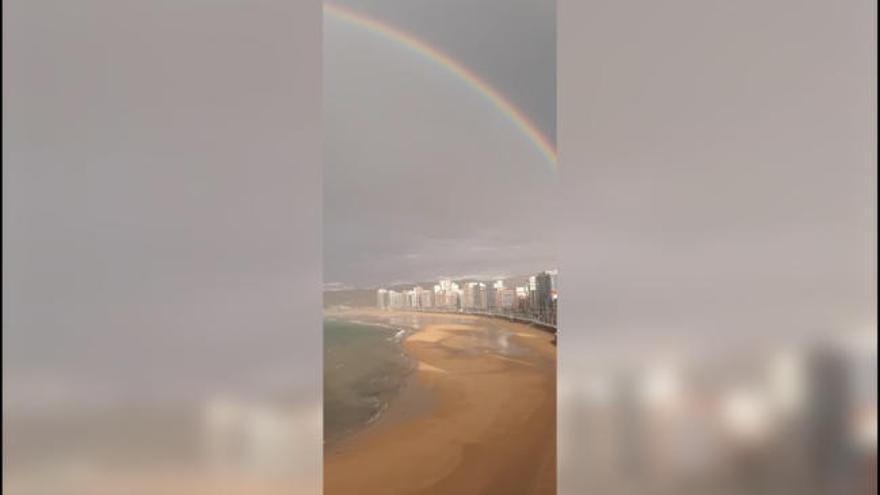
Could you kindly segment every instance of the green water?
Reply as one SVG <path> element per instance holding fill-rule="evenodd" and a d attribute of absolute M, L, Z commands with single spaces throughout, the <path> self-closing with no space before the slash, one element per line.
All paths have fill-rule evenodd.
<path fill-rule="evenodd" d="M 325 319 L 324 327 L 324 442 L 332 442 L 370 423 L 379 417 L 400 388 L 413 368 L 413 363 L 403 352 L 400 343 L 404 333 L 401 329 L 373 324 L 330 319 Z"/>

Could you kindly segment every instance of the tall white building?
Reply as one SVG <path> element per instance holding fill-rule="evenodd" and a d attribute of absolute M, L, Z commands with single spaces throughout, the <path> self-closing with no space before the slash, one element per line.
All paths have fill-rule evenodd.
<path fill-rule="evenodd" d="M 511 288 L 503 288 L 499 289 L 498 288 L 499 300 L 498 306 L 503 309 L 510 310 L 516 307 L 517 298 L 517 294 L 515 290 Z"/>
<path fill-rule="evenodd" d="M 434 292 L 430 290 L 421 290 L 419 296 L 419 304 L 422 309 L 428 309 L 434 307 Z"/>
<path fill-rule="evenodd" d="M 416 294 L 414 290 L 408 290 L 403 293 L 405 294 L 404 301 L 404 307 L 409 308 L 418 308 L 418 303 Z"/>
<path fill-rule="evenodd" d="M 463 309 L 476 310 L 485 310 L 488 306 L 488 297 L 486 285 L 481 282 L 470 282 L 464 285 L 462 292 L 462 296 L 461 305 Z"/>
<path fill-rule="evenodd" d="M 404 294 L 393 290 L 388 290 L 388 308 L 395 309 L 399 309 L 404 307 Z"/>
<path fill-rule="evenodd" d="M 440 281 L 434 288 L 434 305 L 437 307 L 447 309 L 454 309 L 458 308 L 462 292 L 457 283 L 456 283 L 446 279 Z"/>
<path fill-rule="evenodd" d="M 476 282 L 470 282 L 465 284 L 462 290 L 462 294 L 461 307 L 467 310 L 471 309 L 475 307 L 475 302 Z"/>

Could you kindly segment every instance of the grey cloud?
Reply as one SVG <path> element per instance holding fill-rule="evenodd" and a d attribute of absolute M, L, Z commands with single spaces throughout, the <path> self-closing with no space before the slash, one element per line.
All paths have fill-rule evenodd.
<path fill-rule="evenodd" d="M 437 273 L 466 273 L 490 271 L 533 271 L 555 264 L 555 232 L 552 220 L 557 185 L 554 167 L 542 157 L 533 144 L 480 94 L 445 71 L 393 43 L 331 19 L 325 20 L 324 71 L 325 147 L 324 252 L 325 279 L 365 285 L 430 276 Z M 531 89 L 548 111 L 554 109 L 553 93 L 536 81 Z M 475 38 L 471 40 L 471 56 L 492 59 L 491 51 Z M 552 79 L 554 72 L 524 56 L 522 66 Z M 535 33 L 507 33 L 511 54 L 519 49 L 517 44 Z M 493 25 L 502 24 L 501 18 L 488 23 L 482 36 L 493 36 Z M 509 5 L 527 18 L 531 11 L 523 6 Z M 369 11 L 362 5 L 358 9 L 378 17 L 384 10 Z M 431 19 L 432 8 L 425 7 L 425 19 Z M 534 23 L 539 29 L 553 29 L 539 22 Z M 544 46 L 549 57 L 554 47 Z"/>

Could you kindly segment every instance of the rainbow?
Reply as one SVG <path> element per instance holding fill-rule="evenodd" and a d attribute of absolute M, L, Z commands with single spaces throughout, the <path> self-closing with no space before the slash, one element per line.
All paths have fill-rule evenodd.
<path fill-rule="evenodd" d="M 512 103 L 498 91 L 480 78 L 470 70 L 444 53 L 412 35 L 380 21 L 342 6 L 324 3 L 323 10 L 325 14 L 397 43 L 433 62 L 454 75 L 483 96 L 515 125 L 538 149 L 545 158 L 555 167 L 557 163 L 557 153 L 555 147 L 539 129 Z"/>

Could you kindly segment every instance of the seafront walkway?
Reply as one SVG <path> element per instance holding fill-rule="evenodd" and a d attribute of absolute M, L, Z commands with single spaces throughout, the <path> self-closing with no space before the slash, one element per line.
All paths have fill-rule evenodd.
<path fill-rule="evenodd" d="M 465 310 L 450 310 L 432 309 L 407 308 L 403 310 L 423 313 L 464 315 L 472 315 L 489 317 L 503 319 L 534 326 L 554 334 L 558 331 L 555 324 L 543 321 L 526 315 L 513 313 Z"/>

